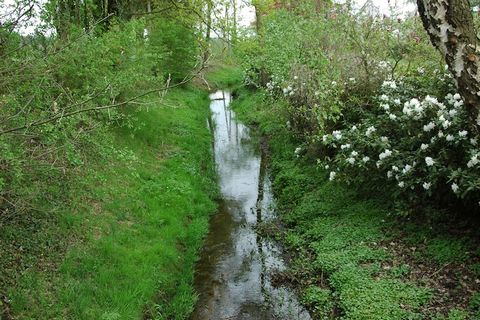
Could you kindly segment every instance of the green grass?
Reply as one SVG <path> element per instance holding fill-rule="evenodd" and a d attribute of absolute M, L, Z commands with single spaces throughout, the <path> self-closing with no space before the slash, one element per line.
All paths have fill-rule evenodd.
<path fill-rule="evenodd" d="M 207 72 L 206 78 L 207 82 L 215 89 L 222 88 L 237 88 L 241 86 L 243 82 L 243 72 L 240 67 L 236 65 L 228 64 L 221 62 L 213 62 L 208 73 Z"/>
<path fill-rule="evenodd" d="M 293 154 L 296 147 L 301 144 L 287 128 L 283 102 L 266 100 L 262 92 L 250 92 L 242 88 L 238 92 L 240 96 L 232 105 L 243 121 L 258 126 L 269 138 L 271 153 L 271 168 L 274 176 L 273 185 L 278 204 L 278 208 L 285 230 L 279 235 L 287 249 L 296 255 L 289 268 L 303 292 L 303 301 L 317 319 L 339 318 L 353 320 L 375 319 L 382 320 L 421 319 L 431 316 L 425 313 L 426 307 L 436 299 L 433 290 L 420 281 L 414 281 L 410 276 L 413 261 L 403 261 L 401 256 L 396 256 L 387 248 L 399 233 L 398 222 L 388 202 L 388 198 L 380 194 L 367 196 L 352 186 L 328 182 L 328 172 L 315 166 L 315 160 L 308 157 L 298 158 Z M 417 247 L 417 263 L 434 264 L 438 270 L 446 263 L 463 264 L 469 257 L 466 253 L 468 247 L 463 239 L 451 237 L 440 229 L 434 230 L 428 225 L 405 222 L 406 228 L 400 230 L 406 244 Z M 452 309 L 445 319 L 462 319 L 470 311 Z"/>
<path fill-rule="evenodd" d="M 156 319 L 185 319 L 193 309 L 197 297 L 192 287 L 194 263 L 203 237 L 208 229 L 208 218 L 215 210 L 213 199 L 216 193 L 215 177 L 211 155 L 211 137 L 206 125 L 209 100 L 205 92 L 190 88 L 174 90 L 168 93 L 163 105 L 154 103 L 146 109 L 127 112 L 132 119 L 129 126 L 112 129 L 113 140 L 99 143 L 106 153 L 104 157 L 86 166 L 75 190 L 69 191 L 78 194 L 73 206 L 59 215 L 58 224 L 37 238 L 41 241 L 55 241 L 65 253 L 49 259 L 54 265 L 28 269 L 18 276 L 17 285 L 8 290 L 14 315 L 19 319 L 140 319 L 146 314 Z M 46 257 L 53 254 L 45 251 Z M 63 240 L 54 235 L 62 235 Z"/>

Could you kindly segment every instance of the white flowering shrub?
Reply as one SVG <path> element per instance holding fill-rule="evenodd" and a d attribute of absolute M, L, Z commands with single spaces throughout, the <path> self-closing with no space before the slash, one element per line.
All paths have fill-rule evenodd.
<path fill-rule="evenodd" d="M 342 180 L 353 183 L 372 182 L 380 189 L 393 190 L 392 195 L 408 202 L 441 201 L 451 204 L 474 204 L 478 211 L 480 198 L 478 130 L 468 117 L 448 71 L 441 66 L 444 60 L 432 46 L 418 17 L 391 17 L 352 11 L 349 6 L 334 3 L 325 6 L 322 12 L 298 8 L 294 11 L 277 10 L 264 17 L 262 42 L 247 41 L 242 44 L 241 54 L 247 83 L 256 88 L 263 88 L 271 100 L 284 107 L 288 118 L 286 125 L 301 147 L 294 151 L 297 158 L 316 157 L 328 171 L 330 180 Z"/>
<path fill-rule="evenodd" d="M 330 155 L 321 163 L 330 171 L 330 180 L 340 179 L 350 182 L 369 179 L 392 186 L 396 197 L 419 201 L 428 198 L 444 202 L 459 198 L 465 203 L 475 204 L 478 210 L 480 198 L 480 149 L 478 135 L 479 123 L 472 124 L 463 105 L 463 101 L 459 94 L 449 94 L 439 99 L 428 95 L 423 98 L 412 95 L 419 90 L 405 79 L 401 81 L 385 81 L 373 107 L 364 113 L 363 117 L 356 122 L 344 123 L 344 129 L 335 131 L 318 138 Z"/>
<path fill-rule="evenodd" d="M 441 58 L 431 45 L 419 19 L 373 16 L 365 12 L 353 13 L 350 6 L 333 4 L 325 6 L 321 13 L 305 4 L 304 8 L 296 8 L 295 12 L 284 10 L 274 10 L 262 20 L 264 34 L 261 43 L 249 38 L 237 46 L 248 85 L 257 88 L 265 88 L 271 97 L 288 101 L 288 109 L 291 131 L 308 141 L 320 131 L 328 130 L 335 127 L 337 121 L 341 116 L 355 118 L 362 117 L 353 110 L 347 110 L 354 104 L 359 113 L 364 106 L 370 104 L 372 96 L 385 79 L 395 73 L 415 72 L 426 76 L 433 65 L 437 66 L 436 57 Z M 412 67 L 418 64 L 423 68 Z"/>

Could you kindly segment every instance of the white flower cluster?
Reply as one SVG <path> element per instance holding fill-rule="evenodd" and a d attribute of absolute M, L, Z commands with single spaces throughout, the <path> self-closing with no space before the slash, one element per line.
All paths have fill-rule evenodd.
<path fill-rule="evenodd" d="M 451 188 L 454 193 L 458 193 L 459 189 L 460 189 L 458 185 L 455 183 L 454 182 L 451 186 Z"/>
<path fill-rule="evenodd" d="M 387 88 L 393 89 L 397 89 L 397 83 L 393 80 L 387 80 L 383 82 L 382 87 Z"/>
<path fill-rule="evenodd" d="M 279 90 L 283 88 L 285 89 L 287 88 L 286 84 L 285 86 L 282 86 L 283 81 L 284 82 L 283 78 L 273 75 L 271 80 L 267 83 L 266 84 L 266 90 L 269 95 L 273 95 L 276 90 Z"/>
<path fill-rule="evenodd" d="M 392 151 L 388 149 L 387 149 L 379 155 L 379 159 L 382 160 L 383 160 L 391 156 L 392 155 Z"/>
<path fill-rule="evenodd" d="M 386 61 L 381 61 L 378 63 L 378 67 L 381 69 L 388 69 L 390 66 L 388 62 Z"/>
<path fill-rule="evenodd" d="M 330 180 L 334 180 L 343 167 L 347 174 L 341 177 L 348 179 L 353 170 L 368 170 L 369 175 L 374 170 L 381 174 L 380 177 L 396 180 L 396 186 L 403 192 L 416 192 L 420 189 L 433 196 L 441 181 L 449 178 L 448 183 L 445 187 L 458 197 L 463 197 L 467 188 L 470 174 L 473 182 L 480 178 L 480 152 L 478 148 L 478 140 L 472 131 L 467 129 L 468 117 L 463 107 L 464 103 L 460 94 L 449 94 L 441 102 L 436 97 L 428 96 L 424 98 L 406 98 L 402 90 L 402 84 L 388 79 L 381 87 L 386 94 L 379 95 L 378 111 L 386 117 L 378 116 L 378 113 L 372 113 L 371 117 L 363 119 L 359 123 L 351 124 L 350 130 L 336 131 L 322 138 L 325 144 L 337 149 L 337 154 L 330 164 L 337 163 L 336 169 L 330 173 Z M 466 159 L 463 165 L 454 159 L 462 158 Z M 336 140 L 342 140 L 342 144 L 337 147 Z M 369 161 L 378 157 L 376 162 Z"/>
<path fill-rule="evenodd" d="M 335 178 L 337 174 L 335 171 L 331 171 L 333 172 L 330 172 L 329 179 L 331 181 L 333 181 Z"/>
<path fill-rule="evenodd" d="M 480 163 L 479 157 L 479 153 L 475 153 L 477 154 L 474 154 L 468 162 L 467 165 L 468 168 L 472 168 L 476 166 Z"/>
<path fill-rule="evenodd" d="M 432 166 L 436 163 L 435 162 L 432 157 L 425 157 L 425 162 L 427 166 Z"/>
<path fill-rule="evenodd" d="M 429 123 L 423 126 L 423 130 L 426 132 L 430 132 L 431 131 L 436 127 L 435 123 L 431 122 L 429 122 Z"/>
<path fill-rule="evenodd" d="M 368 137 L 370 137 L 372 133 L 376 132 L 376 128 L 373 126 L 371 126 L 367 128 L 365 135 Z"/>
<path fill-rule="evenodd" d="M 270 81 L 272 82 L 268 82 L 266 85 L 267 90 L 269 91 L 273 91 L 275 89 L 276 85 L 274 81 Z"/>
<path fill-rule="evenodd" d="M 342 138 L 342 132 L 338 130 L 337 131 L 333 131 L 332 134 L 333 137 L 337 140 L 341 140 Z"/>
<path fill-rule="evenodd" d="M 289 86 L 286 87 L 281 90 L 283 90 L 283 94 L 286 96 L 293 96 L 295 94 L 296 90 L 292 88 L 293 87 L 289 85 Z"/>
<path fill-rule="evenodd" d="M 303 150 L 302 147 L 297 147 L 294 152 L 294 153 L 297 158 L 300 157 L 300 154 L 302 151 Z"/>
<path fill-rule="evenodd" d="M 451 94 L 449 94 L 445 97 L 447 102 L 451 104 L 456 108 L 458 108 L 464 105 L 464 103 L 460 94 L 457 93 L 453 95 Z"/>
<path fill-rule="evenodd" d="M 405 102 L 403 110 L 403 113 L 408 116 L 414 116 L 415 118 L 419 118 L 423 115 L 424 109 L 424 107 L 417 98 L 413 98 L 409 101 Z"/>

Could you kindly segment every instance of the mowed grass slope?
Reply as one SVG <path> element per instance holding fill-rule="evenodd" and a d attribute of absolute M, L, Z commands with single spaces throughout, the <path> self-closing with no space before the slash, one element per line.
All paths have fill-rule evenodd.
<path fill-rule="evenodd" d="M 34 267 L 19 276 L 18 286 L 6 292 L 11 300 L 12 313 L 19 319 L 182 319 L 187 317 L 195 304 L 196 296 L 192 287 L 194 263 L 204 235 L 208 230 L 208 218 L 216 209 L 213 199 L 217 191 L 211 151 L 211 137 L 206 125 L 209 101 L 206 92 L 190 88 L 170 91 L 161 104 L 151 100 L 149 107 L 143 107 L 140 111 L 132 109 L 128 113 L 132 120 L 129 125 L 113 129 L 114 140 L 99 143 L 109 154 L 95 161 L 95 165 L 86 167 L 84 176 L 80 177 L 78 189 L 69 191 L 78 193 L 74 207 L 64 211 L 55 228 L 65 238 L 61 245 L 67 246 L 65 257 L 58 256 L 51 267 L 43 270 Z"/>

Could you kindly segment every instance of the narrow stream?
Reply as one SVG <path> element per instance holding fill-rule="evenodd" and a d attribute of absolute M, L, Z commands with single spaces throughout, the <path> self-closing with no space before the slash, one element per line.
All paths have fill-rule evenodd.
<path fill-rule="evenodd" d="M 270 280 L 272 272 L 286 268 L 281 257 L 281 249 L 277 244 L 259 236 L 254 229 L 257 224 L 275 217 L 274 202 L 266 163 L 262 159 L 258 137 L 244 125 L 236 120 L 234 112 L 229 108 L 231 97 L 229 92 L 220 91 L 211 95 L 212 120 L 210 124 L 214 134 L 214 150 L 216 166 L 222 197 L 217 214 L 211 219 L 209 232 L 199 261 L 196 266 L 195 287 L 200 296 L 191 320 L 278 319 L 310 319 L 309 313 L 299 304 L 295 293 L 287 288 L 273 288 Z"/>

